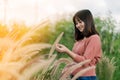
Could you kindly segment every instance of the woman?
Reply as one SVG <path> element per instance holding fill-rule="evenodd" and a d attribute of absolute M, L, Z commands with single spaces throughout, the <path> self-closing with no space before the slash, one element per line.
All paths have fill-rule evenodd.
<path fill-rule="evenodd" d="M 85 60 L 90 59 L 91 61 L 91 62 L 79 68 L 74 71 L 73 70 L 72 76 L 73 76 L 79 71 L 87 67 L 92 66 L 96 66 L 96 65 L 98 62 L 102 54 L 101 43 L 100 36 L 99 38 L 99 33 L 96 31 L 93 18 L 92 13 L 88 10 L 80 10 L 82 11 L 78 11 L 74 16 L 73 19 L 75 31 L 75 39 L 76 41 L 73 47 L 72 51 L 70 50 L 65 46 L 61 44 L 56 44 L 56 50 L 59 52 L 65 52 L 67 54 L 77 63 L 81 62 Z M 86 72 L 81 76 L 76 80 L 97 80 L 95 69 L 96 68 L 92 69 Z"/>

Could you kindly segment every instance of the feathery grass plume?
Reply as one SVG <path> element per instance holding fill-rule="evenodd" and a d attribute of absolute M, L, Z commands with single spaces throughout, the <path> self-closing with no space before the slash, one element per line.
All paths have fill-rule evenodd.
<path fill-rule="evenodd" d="M 30 54 L 28 53 L 33 54 L 29 52 L 32 52 L 40 50 L 47 48 L 50 48 L 52 46 L 50 44 L 44 43 L 40 43 L 38 44 L 32 44 L 21 48 L 17 48 L 14 52 L 12 47 L 9 49 L 8 50 L 6 53 L 5 55 L 4 53 L 3 60 L 1 61 L 6 62 L 10 61 L 14 61 L 18 60 L 23 59 L 23 56 L 28 55 L 30 56 L 28 57 L 33 57 L 29 55 Z M 27 59 L 28 58 L 24 59 L 27 60 Z M 21 55 L 21 53 L 22 53 L 22 54 Z M 37 54 L 37 53 L 36 52 L 36 54 Z M 13 55 L 14 55 L 14 56 L 13 57 Z"/>
<path fill-rule="evenodd" d="M 111 60 L 105 56 L 101 56 L 103 57 L 101 59 L 97 65 L 96 69 L 97 75 L 99 79 L 100 80 L 113 80 L 113 77 L 116 66 L 115 67 L 115 63 L 114 56 Z"/>
<path fill-rule="evenodd" d="M 22 40 L 19 40 L 17 42 L 13 42 L 13 45 L 11 47 L 9 47 L 10 49 L 6 52 L 6 54 L 2 56 L 4 57 L 2 61 L 5 61 L 6 63 L 7 59 L 9 59 L 9 58 L 13 50 L 16 48 L 17 48 L 18 45 L 22 45 L 22 43 L 21 44 L 20 43 L 18 44 L 18 42 L 21 42 Z M 33 29 L 32 32 L 30 31 L 28 33 L 26 33 L 26 35 L 23 36 L 24 38 L 21 39 L 25 39 L 26 38 L 27 39 L 27 37 L 30 38 L 31 35 L 31 33 L 35 32 Z M 9 41 L 9 39 L 5 37 L 5 41 L 7 39 L 8 41 L 5 42 L 5 43 Z M 13 36 L 15 36 L 13 35 Z M 29 33 L 30 33 L 30 34 Z M 27 36 L 26 36 L 27 35 Z"/>
<path fill-rule="evenodd" d="M 50 50 L 49 55 L 49 59 L 51 57 L 55 49 L 55 44 L 56 46 L 57 42 L 58 44 L 61 39 L 64 33 L 63 31 L 57 38 L 53 44 L 51 49 Z"/>
<path fill-rule="evenodd" d="M 61 58 L 55 62 L 54 65 L 59 65 L 57 64 L 64 63 L 69 64 L 74 61 L 71 60 L 73 59 L 67 58 Z"/>
<path fill-rule="evenodd" d="M 11 57 L 11 60 L 15 60 L 16 62 L 17 59 L 21 60 L 21 58 L 23 62 L 24 59 L 26 61 L 26 60 L 36 54 L 38 53 L 35 51 L 40 51 L 44 49 L 52 47 L 50 46 L 52 45 L 45 43 L 36 43 L 38 44 L 33 44 L 25 46 L 15 50 L 10 56 L 14 55 L 15 56 Z M 27 58 L 23 59 L 23 57 L 25 57 Z M 28 56 L 28 58 L 26 57 Z M 35 52 L 37 53 L 34 53 Z M 21 53 L 22 53 L 22 54 L 21 55 Z"/>
<path fill-rule="evenodd" d="M 56 75 L 55 74 L 58 68 L 61 63 L 69 64 L 73 62 L 71 59 L 67 58 L 60 58 L 60 59 L 55 61 L 52 66 L 53 68 L 53 70 L 51 72 L 52 75 Z"/>
<path fill-rule="evenodd" d="M 39 51 L 35 51 L 33 52 L 29 52 L 31 53 L 23 56 L 21 57 L 23 58 L 19 59 L 18 63 L 19 62 L 28 62 L 33 59 L 33 57 L 37 55 L 38 53 L 39 55 Z"/>
<path fill-rule="evenodd" d="M 21 73 L 27 68 L 35 62 L 36 62 L 40 59 L 40 55 L 39 57 L 37 57 L 28 62 L 23 66 L 20 68 L 19 73 Z"/>
<path fill-rule="evenodd" d="M 23 43 L 27 41 L 28 40 L 30 40 L 32 35 L 38 30 L 47 25 L 51 23 L 50 22 L 47 18 L 46 20 L 44 20 L 38 25 L 34 27 L 33 26 L 31 30 L 28 31 L 30 32 L 27 32 L 18 42 L 17 40 L 16 47 L 21 47 Z"/>
<path fill-rule="evenodd" d="M 96 66 L 92 66 L 88 67 L 80 71 L 75 75 L 74 76 L 71 80 L 75 80 L 83 74 L 91 69 L 94 69 L 95 67 Z"/>
<path fill-rule="evenodd" d="M 46 55 L 42 55 L 37 57 L 36 57 L 31 60 L 29 60 L 24 66 L 23 65 L 19 71 L 19 73 L 21 73 L 31 65 L 36 62 L 40 60 L 41 61 L 47 60 L 44 58 Z M 53 55 L 52 58 L 55 58 L 56 56 L 57 55 Z"/>
<path fill-rule="evenodd" d="M 41 74 L 45 75 L 41 78 L 44 80 L 46 80 L 46 76 L 47 77 L 51 78 L 51 76 L 52 75 L 54 74 L 51 74 L 51 70 L 52 72 L 51 66 L 55 60 L 57 55 L 55 54 L 53 55 L 49 58 L 47 59 L 54 58 L 54 60 L 50 63 L 51 64 L 45 67 L 47 68 L 44 68 L 44 71 L 43 69 Z M 49 76 L 49 75 L 50 75 L 50 76 Z"/>
<path fill-rule="evenodd" d="M 92 60 L 86 60 L 84 61 L 83 61 L 77 64 L 78 63 L 75 63 L 70 67 L 61 75 L 60 80 L 64 80 L 76 69 L 87 63 L 91 61 Z"/>
<path fill-rule="evenodd" d="M 56 55 L 53 55 L 52 57 L 46 60 L 44 60 L 38 59 L 37 62 L 36 62 L 29 64 L 29 68 L 28 68 L 25 70 L 24 71 L 21 75 L 19 79 L 20 80 L 29 80 L 34 74 L 38 72 L 38 71 L 43 69 L 42 73 L 43 72 L 45 72 L 49 69 L 48 68 L 54 60 L 56 57 Z M 29 76 L 28 77 L 28 75 L 29 75 Z"/>

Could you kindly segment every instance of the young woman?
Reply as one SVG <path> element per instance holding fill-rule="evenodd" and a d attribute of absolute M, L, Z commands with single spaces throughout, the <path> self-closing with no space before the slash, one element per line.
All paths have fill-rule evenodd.
<path fill-rule="evenodd" d="M 79 11 L 74 15 L 73 19 L 75 31 L 75 39 L 76 41 L 73 47 L 72 51 L 70 50 L 65 46 L 61 44 L 56 44 L 56 50 L 59 52 L 65 52 L 67 54 L 77 63 L 81 62 L 85 60 L 90 59 L 91 61 L 91 62 L 85 65 L 80 68 L 79 68 L 74 71 L 73 70 L 72 76 L 73 76 L 78 72 L 83 69 L 90 66 L 96 66 L 96 65 L 98 62 L 102 54 L 101 42 L 99 34 L 96 30 L 95 27 L 93 18 L 92 13 L 88 10 L 82 10 L 80 11 Z M 96 68 L 92 69 L 86 72 L 81 76 L 76 80 L 97 80 L 95 69 Z"/>

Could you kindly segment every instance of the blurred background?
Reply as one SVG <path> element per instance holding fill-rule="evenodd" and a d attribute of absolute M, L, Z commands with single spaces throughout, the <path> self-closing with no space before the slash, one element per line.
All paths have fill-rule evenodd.
<path fill-rule="evenodd" d="M 119 0 L 91 0 L 93 1 L 85 0 L 54 0 L 0 0 L 0 21 L 4 23 L 5 24 L 10 24 L 10 23 L 15 21 L 18 22 L 23 22 L 28 25 L 31 25 L 39 23 L 40 20 L 49 17 L 51 17 L 59 15 L 66 15 L 66 17 L 70 15 L 70 14 L 74 14 L 77 11 L 83 9 L 87 9 L 91 10 L 94 15 L 94 16 L 98 16 L 105 17 L 110 14 L 111 14 L 114 19 L 119 23 L 120 23 L 120 15 Z"/>
<path fill-rule="evenodd" d="M 84 9 L 89 9 L 92 13 L 94 17 L 95 24 L 100 35 L 102 43 L 103 55 L 103 57 L 97 67 L 96 70 L 99 80 L 119 80 L 120 78 L 120 45 L 119 47 L 120 41 L 120 31 L 119 33 L 120 27 L 120 7 L 119 5 L 120 1 L 118 0 L 63 0 L 0 0 L 0 80 L 58 80 L 62 70 L 63 69 L 65 65 L 63 64 L 59 66 L 58 70 L 54 70 L 54 64 L 51 63 L 53 63 L 61 58 L 65 58 L 69 59 L 68 55 L 64 54 L 60 54 L 54 50 L 54 43 L 59 42 L 65 45 L 71 50 L 75 41 L 74 38 L 74 28 L 72 20 L 73 15 L 78 11 Z M 58 35 L 63 32 L 64 32 L 64 34 L 60 36 Z M 45 55 L 52 55 L 52 57 L 48 57 Z M 55 57 L 53 56 L 58 55 Z"/>

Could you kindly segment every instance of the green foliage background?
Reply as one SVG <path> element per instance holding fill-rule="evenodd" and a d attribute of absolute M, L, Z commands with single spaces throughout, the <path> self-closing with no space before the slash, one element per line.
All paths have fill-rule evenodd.
<path fill-rule="evenodd" d="M 119 47 L 120 41 L 120 34 L 119 32 L 115 32 L 116 24 L 115 20 L 112 19 L 114 18 L 108 17 L 104 19 L 99 18 L 101 17 L 95 17 L 94 22 L 95 20 L 95 24 L 97 28 L 97 29 L 100 34 L 101 39 L 102 43 L 103 54 L 111 60 L 113 58 L 115 58 L 115 64 L 114 66 L 116 67 L 115 70 L 113 77 L 113 80 L 119 80 L 120 76 L 119 78 L 120 72 L 119 73 L 120 69 L 120 45 Z M 72 49 L 72 47 L 74 43 L 74 29 L 73 24 L 71 20 L 67 21 L 69 20 L 61 19 L 63 20 L 58 21 L 55 26 L 55 29 L 54 36 L 58 36 L 56 35 L 60 34 L 58 33 L 65 32 L 63 37 L 60 43 L 64 44 L 65 45 L 70 49 Z M 59 57 L 64 57 L 66 56 L 67 58 L 67 55 L 62 55 Z M 52 41 L 53 40 L 53 42 L 55 37 L 53 37 L 53 39 L 51 39 L 51 43 Z M 109 77 L 109 72 L 107 76 Z"/>
<path fill-rule="evenodd" d="M 109 58 L 110 59 L 115 58 L 115 64 L 116 68 L 113 76 L 113 80 L 119 80 L 120 78 L 120 49 L 120 45 L 119 47 L 120 41 L 120 34 L 119 32 L 115 32 L 116 24 L 116 22 L 112 19 L 114 18 L 108 17 L 104 19 L 99 18 L 101 17 L 95 17 L 94 21 L 98 31 L 100 34 L 101 39 L 102 43 L 103 54 Z M 57 37 L 61 32 L 64 32 L 64 34 L 61 41 L 59 42 L 61 43 L 68 47 L 70 49 L 72 49 L 73 46 L 75 41 L 74 38 L 74 28 L 73 24 L 72 19 L 67 20 L 69 19 L 67 19 L 63 18 L 59 20 L 53 25 L 54 24 L 50 24 L 44 27 L 37 31 L 36 32 L 35 36 L 33 36 L 32 40 L 29 40 L 31 41 L 25 43 L 25 45 L 33 43 L 44 42 L 48 43 L 53 44 L 53 43 Z M 18 24 L 14 25 L 13 29 L 15 29 L 17 31 L 22 31 L 17 34 L 21 36 L 25 34 L 25 32 L 29 31 L 30 30 L 30 26 L 29 28 L 25 25 L 16 25 Z M 2 37 L 6 36 L 9 32 L 9 31 L 6 27 L 1 24 L 0 25 L 0 35 L 1 33 L 0 37 Z M 59 57 L 58 58 L 64 57 L 68 57 L 67 55 L 63 54 L 59 55 L 58 55 Z M 23 27 L 18 27 L 18 26 L 22 26 Z M 57 53 L 56 51 L 55 53 Z M 45 52 L 46 54 L 46 51 Z"/>

